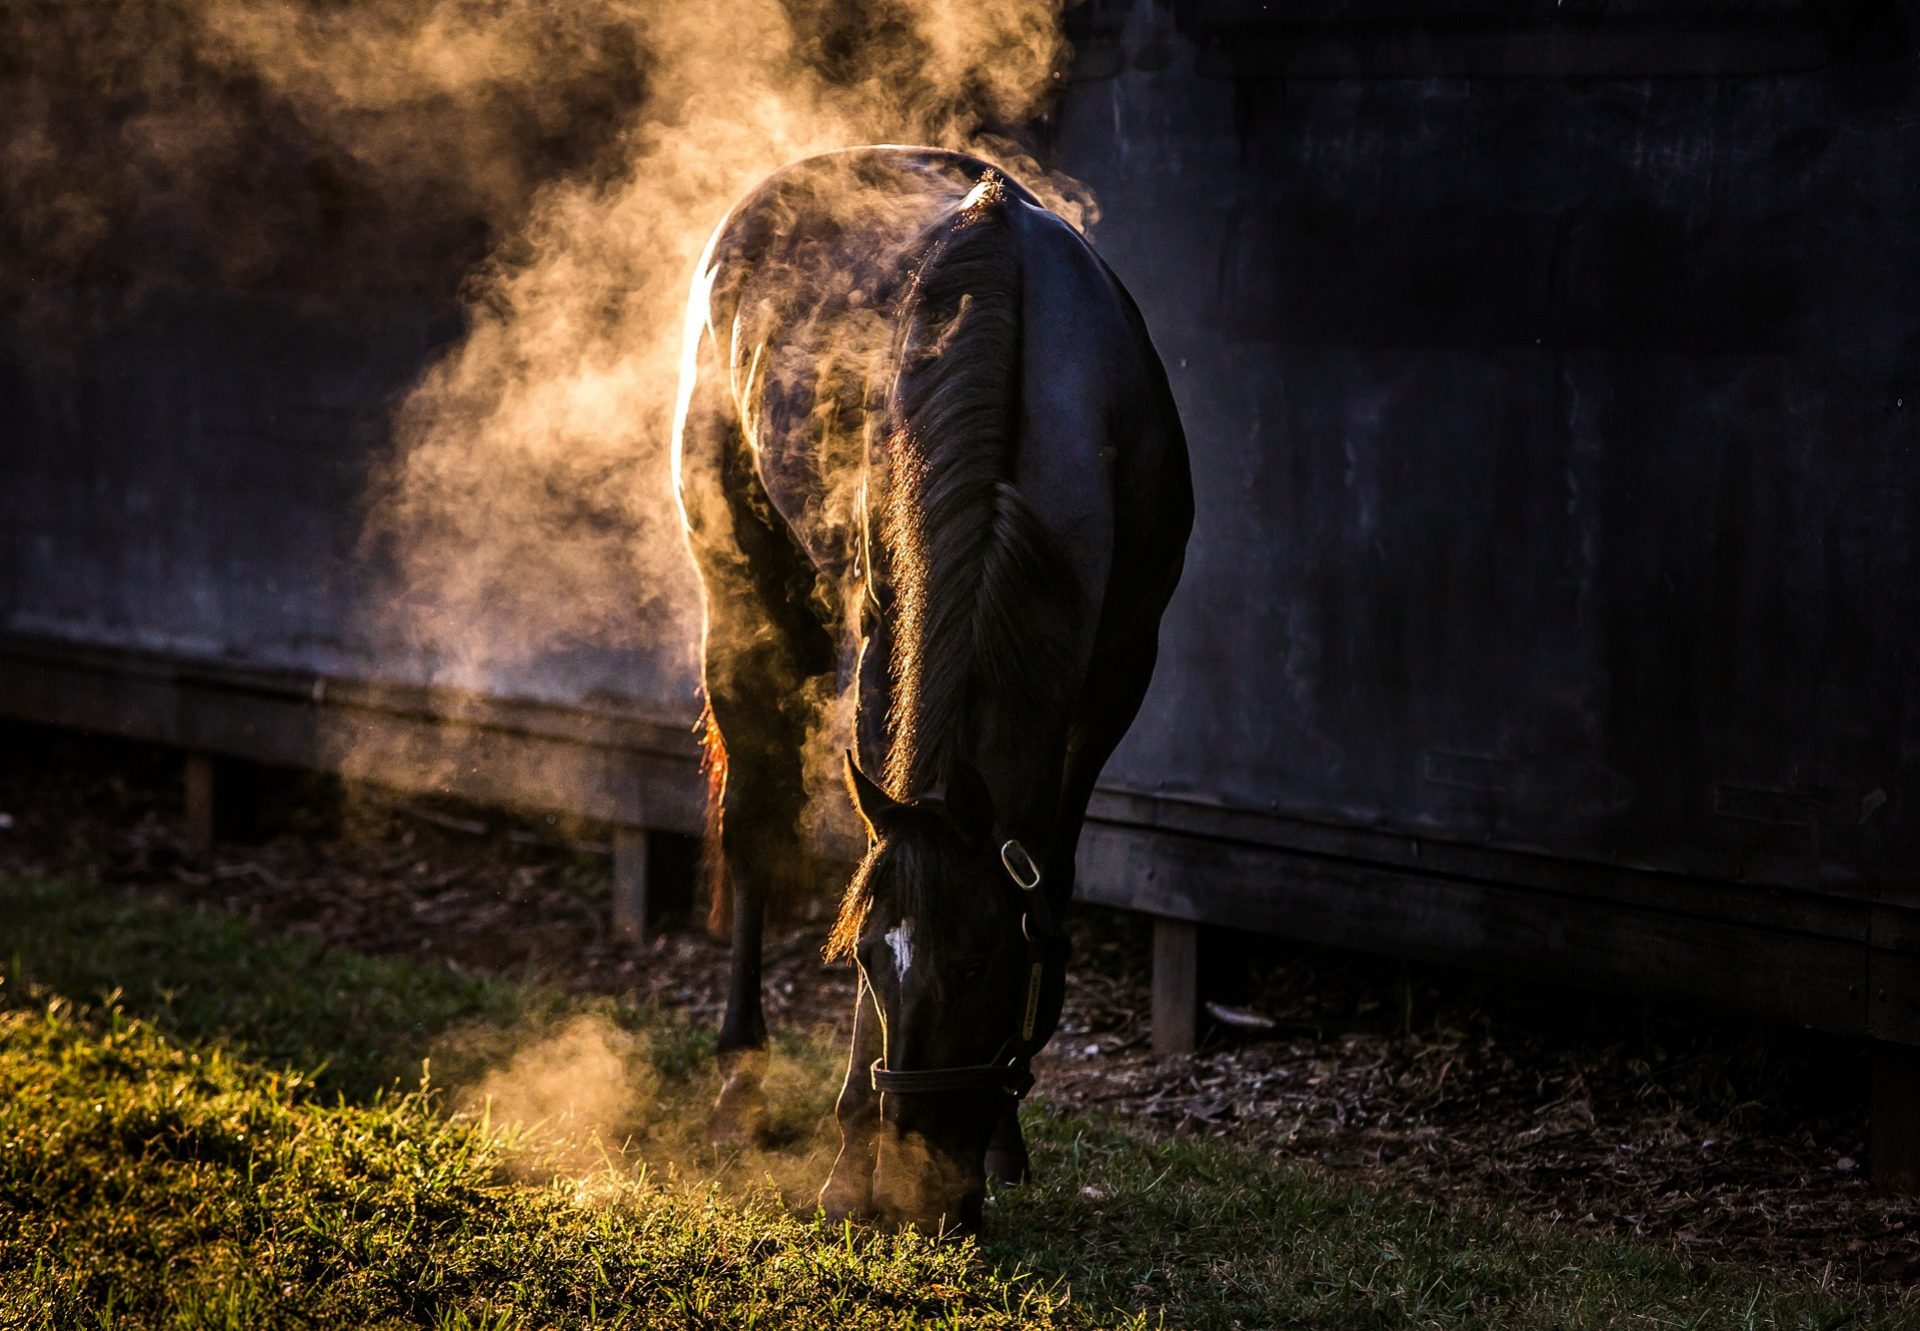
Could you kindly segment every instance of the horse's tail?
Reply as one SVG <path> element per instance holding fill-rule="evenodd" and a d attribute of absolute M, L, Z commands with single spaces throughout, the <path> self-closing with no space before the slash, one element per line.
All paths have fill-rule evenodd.
<path fill-rule="evenodd" d="M 1022 378 L 1022 275 L 1005 182 L 990 170 L 951 216 L 938 225 L 903 305 L 899 366 L 888 404 L 886 484 L 881 526 L 897 618 L 892 639 L 895 688 L 886 779 L 896 797 L 907 798 L 945 778 L 974 690 L 986 690 L 1005 707 L 1044 710 L 1058 691 L 1074 634 L 1078 601 L 1072 572 L 1048 530 L 1011 483 L 1018 437 Z"/>
<path fill-rule="evenodd" d="M 731 928 L 731 906 L 730 877 L 722 842 L 723 804 L 728 764 L 726 744 L 709 701 L 704 706 L 696 727 L 702 749 L 701 768 L 707 788 L 700 869 L 700 877 L 708 896 L 708 928 L 715 936 L 725 936 Z"/>

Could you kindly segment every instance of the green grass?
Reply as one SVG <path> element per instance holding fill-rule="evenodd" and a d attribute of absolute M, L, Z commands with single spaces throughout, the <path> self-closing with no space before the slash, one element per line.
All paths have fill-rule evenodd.
<path fill-rule="evenodd" d="M 1646 1245 L 1604 1245 L 1497 1216 L 1443 1214 L 1208 1142 L 1150 1141 L 1089 1120 L 1030 1113 L 1041 1181 L 997 1197 L 984 1244 L 946 1244 L 825 1227 L 797 1212 L 824 1167 L 835 1052 L 789 1043 L 775 1060 L 783 1150 L 719 1158 L 698 1144 L 699 1107 L 712 1090 L 705 1036 L 666 1013 L 575 1001 L 423 965 L 318 951 L 209 913 L 138 904 L 69 884 L 0 882 L 0 1327 L 1119 1326 L 1856 1328 L 1920 1326 L 1916 1304 L 1789 1289 L 1740 1271 L 1691 1270 Z M 452 1112 L 483 1086 L 512 1095 L 517 1079 L 575 1087 L 592 1062 L 621 1089 L 595 1141 L 562 1120 L 533 1131 L 484 1112 Z"/>

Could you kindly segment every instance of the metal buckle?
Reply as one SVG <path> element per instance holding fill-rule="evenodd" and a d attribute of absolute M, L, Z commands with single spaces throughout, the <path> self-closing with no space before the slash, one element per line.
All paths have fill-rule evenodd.
<path fill-rule="evenodd" d="M 1041 871 L 1031 855 L 1018 840 L 1010 839 L 1000 848 L 1000 859 L 1010 878 L 1025 892 L 1033 892 L 1039 887 L 1041 880 Z"/>

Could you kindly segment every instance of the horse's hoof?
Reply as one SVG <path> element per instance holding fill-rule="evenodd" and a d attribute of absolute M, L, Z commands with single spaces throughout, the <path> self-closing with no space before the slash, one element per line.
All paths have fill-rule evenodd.
<path fill-rule="evenodd" d="M 755 1088 L 753 1094 L 730 1096 L 724 1092 L 709 1114 L 707 1122 L 708 1137 L 712 1145 L 723 1148 L 735 1148 L 766 1145 L 770 1140 L 771 1133 L 763 1095 Z"/>
<path fill-rule="evenodd" d="M 849 1222 L 860 1225 L 871 1224 L 876 1217 L 869 1199 L 859 1189 L 837 1189 L 830 1180 L 821 1193 L 818 1202 L 822 1217 L 827 1224 L 837 1226 Z"/>
<path fill-rule="evenodd" d="M 709 1114 L 707 1124 L 709 1141 L 717 1147 L 733 1148 L 768 1144 L 771 1134 L 763 1082 L 766 1063 L 765 1055 L 758 1050 L 722 1056 L 723 1077 L 721 1089 Z"/>
<path fill-rule="evenodd" d="M 1027 1182 L 1032 1175 L 1027 1154 L 1024 1150 L 1015 1152 L 990 1149 L 985 1153 L 984 1166 L 986 1177 L 996 1185 L 1013 1185 Z"/>

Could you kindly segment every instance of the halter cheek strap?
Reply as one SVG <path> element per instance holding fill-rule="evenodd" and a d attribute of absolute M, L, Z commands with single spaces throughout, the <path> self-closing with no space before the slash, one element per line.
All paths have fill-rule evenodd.
<path fill-rule="evenodd" d="M 1063 938 L 1041 886 L 1041 872 L 1029 852 L 1016 840 L 1008 840 L 1000 849 L 1002 865 L 1023 896 L 1025 907 L 1020 925 L 1025 943 L 1025 984 L 1019 1029 L 1003 1043 L 991 1062 L 947 1068 L 893 1071 L 884 1067 L 884 1055 L 870 1065 L 870 1084 L 875 1091 L 890 1094 L 930 1094 L 963 1091 L 998 1091 L 1019 1100 L 1035 1083 L 1030 1067 L 1031 1060 L 1047 1040 L 1035 1037 L 1039 1007 L 1046 980 L 1049 953 Z"/>

